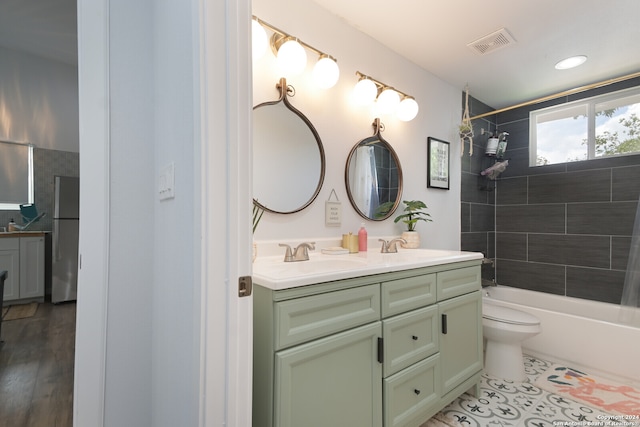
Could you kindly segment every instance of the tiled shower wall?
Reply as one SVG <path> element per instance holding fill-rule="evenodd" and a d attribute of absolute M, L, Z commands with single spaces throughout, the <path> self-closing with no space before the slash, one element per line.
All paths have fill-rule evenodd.
<path fill-rule="evenodd" d="M 484 218 L 487 240 L 495 230 L 495 252 L 488 254 L 496 259 L 496 282 L 503 285 L 575 297 L 614 303 L 620 302 L 640 188 L 640 155 L 635 155 L 535 167 L 529 167 L 529 111 L 629 87 L 640 85 L 640 79 L 636 79 L 552 101 L 499 114 L 494 118 L 499 130 L 509 132 L 509 144 L 505 157 L 511 160 L 508 167 L 495 184 L 495 229 L 490 229 L 489 220 Z M 474 219 L 465 217 L 465 203 L 469 205 L 469 216 L 473 215 L 475 201 L 470 201 L 468 196 L 463 201 L 463 226 L 462 243 L 463 249 L 478 250 L 481 227 L 473 227 Z M 465 179 L 463 171 L 463 185 L 473 185 L 469 176 Z M 463 196 L 468 193 L 472 194 L 478 189 L 463 189 Z M 470 224 L 465 234 L 465 221 Z M 475 168 L 469 167 L 470 175 Z"/>
<path fill-rule="evenodd" d="M 473 140 L 473 155 L 470 155 L 469 141 L 465 141 L 464 153 L 462 154 L 461 201 L 461 249 L 467 251 L 482 252 L 486 258 L 493 259 L 495 255 L 495 182 L 481 176 L 480 172 L 492 164 L 493 160 L 485 155 L 486 143 L 489 133 L 496 131 L 495 116 L 473 120 L 474 135 Z M 495 110 L 470 97 L 469 102 L 470 117 Z M 483 279 L 493 280 L 495 273 L 492 265 L 484 264 L 482 274 Z M 463 107 L 465 102 L 463 93 Z"/>
<path fill-rule="evenodd" d="M 51 231 L 54 203 L 54 176 L 68 176 L 79 177 L 79 153 L 34 148 L 34 194 L 36 207 L 40 213 L 45 212 L 46 216 L 29 228 L 35 230 Z M 12 211 L 0 210 L 0 226 L 6 226 L 13 217 L 17 224 L 22 224 L 19 211 Z"/>

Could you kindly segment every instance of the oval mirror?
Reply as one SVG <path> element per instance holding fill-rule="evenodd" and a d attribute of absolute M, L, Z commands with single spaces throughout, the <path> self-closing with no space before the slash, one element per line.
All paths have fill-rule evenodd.
<path fill-rule="evenodd" d="M 286 85 L 286 80 L 282 78 L 276 86 L 280 91 L 280 98 L 275 101 L 263 103 L 254 107 L 253 116 L 253 146 L 254 168 L 253 180 L 254 202 L 259 206 L 269 212 L 287 214 L 300 211 L 313 202 L 321 189 L 325 173 L 325 155 L 321 140 L 316 130 L 307 117 L 290 104 L 286 94 L 293 93 L 293 88 Z"/>
<path fill-rule="evenodd" d="M 361 216 L 370 220 L 379 221 L 389 218 L 394 212 L 400 202 L 402 191 L 402 171 L 398 157 L 389 143 L 383 139 L 380 133 L 381 125 L 379 119 L 375 119 L 374 124 L 375 134 L 358 142 L 352 149 L 347 159 L 345 171 L 345 182 L 348 196 L 352 205 Z"/>

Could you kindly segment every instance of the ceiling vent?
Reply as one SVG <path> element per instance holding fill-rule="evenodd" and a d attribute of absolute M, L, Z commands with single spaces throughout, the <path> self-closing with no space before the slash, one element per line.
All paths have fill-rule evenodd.
<path fill-rule="evenodd" d="M 501 28 L 501 29 L 470 43 L 467 46 L 477 53 L 483 55 L 516 43 L 515 39 L 513 38 L 505 28 Z"/>

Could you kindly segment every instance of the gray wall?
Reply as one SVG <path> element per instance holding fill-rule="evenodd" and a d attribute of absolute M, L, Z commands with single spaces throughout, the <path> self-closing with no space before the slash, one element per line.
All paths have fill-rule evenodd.
<path fill-rule="evenodd" d="M 620 302 L 640 187 L 640 155 L 636 155 L 536 167 L 529 167 L 529 111 L 625 88 L 640 85 L 640 79 L 636 79 L 529 107 L 525 107 L 500 114 L 493 118 L 499 129 L 510 133 L 508 149 L 505 157 L 510 159 L 509 166 L 496 183 L 495 196 L 495 224 L 490 225 L 491 201 L 481 204 L 469 195 L 480 194 L 469 176 L 466 181 L 468 188 L 463 190 L 463 206 L 468 205 L 468 218 L 463 214 L 462 248 L 476 250 L 481 245 L 480 236 L 486 231 L 488 241 L 495 230 L 495 252 L 488 255 L 496 259 L 496 280 L 498 284 L 562 295 L 614 303 Z M 477 170 L 471 166 L 469 175 Z M 465 221 L 470 224 L 465 231 Z"/>

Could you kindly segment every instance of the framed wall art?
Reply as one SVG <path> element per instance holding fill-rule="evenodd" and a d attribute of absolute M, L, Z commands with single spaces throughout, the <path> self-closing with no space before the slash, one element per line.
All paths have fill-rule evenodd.
<path fill-rule="evenodd" d="M 450 167 L 449 163 L 450 155 L 450 143 L 432 137 L 428 137 L 427 170 L 427 187 L 449 190 L 450 186 Z"/>

